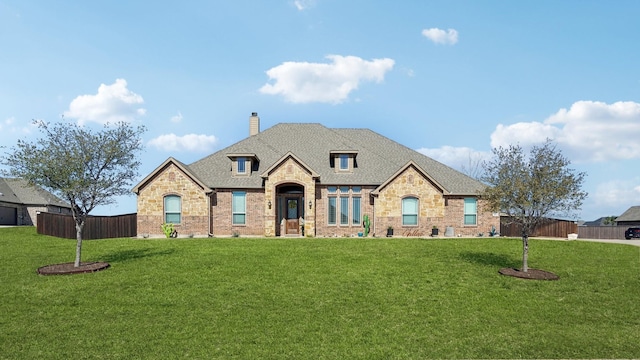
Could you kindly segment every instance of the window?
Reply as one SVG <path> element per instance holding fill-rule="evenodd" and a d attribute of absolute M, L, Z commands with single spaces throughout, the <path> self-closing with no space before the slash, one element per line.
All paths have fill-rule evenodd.
<path fill-rule="evenodd" d="M 238 157 L 237 160 L 237 173 L 240 174 L 245 174 L 246 172 L 246 158 L 242 157 Z"/>
<path fill-rule="evenodd" d="M 347 196 L 341 196 L 340 199 L 340 224 L 343 225 L 348 225 L 349 223 L 349 197 Z"/>
<path fill-rule="evenodd" d="M 327 225 L 338 225 L 342 227 L 360 227 L 362 220 L 362 186 L 327 186 L 328 200 L 328 210 Z"/>
<path fill-rule="evenodd" d="M 402 225 L 418 225 L 418 199 L 414 197 L 408 197 L 403 199 L 402 200 Z"/>
<path fill-rule="evenodd" d="M 349 156 L 346 154 L 340 154 L 339 157 L 339 169 L 342 170 L 349 170 Z"/>
<path fill-rule="evenodd" d="M 477 198 L 464 198 L 464 225 L 477 225 Z"/>
<path fill-rule="evenodd" d="M 361 198 L 359 197 L 353 197 L 352 200 L 352 223 L 355 225 L 359 225 L 361 222 Z"/>
<path fill-rule="evenodd" d="M 176 195 L 169 195 L 164 197 L 164 222 L 166 223 L 181 224 L 181 198 Z"/>
<path fill-rule="evenodd" d="M 333 225 L 337 224 L 336 223 L 336 197 L 329 197 L 328 200 L 328 224 Z"/>
<path fill-rule="evenodd" d="M 232 192 L 232 225 L 246 225 L 246 192 Z"/>

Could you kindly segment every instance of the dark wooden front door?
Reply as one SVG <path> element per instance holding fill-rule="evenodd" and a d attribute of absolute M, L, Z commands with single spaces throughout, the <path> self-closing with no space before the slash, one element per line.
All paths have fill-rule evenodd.
<path fill-rule="evenodd" d="M 298 206 L 298 202 L 299 202 L 297 198 L 287 198 L 286 223 L 286 235 L 295 235 L 299 234 L 299 225 Z"/>

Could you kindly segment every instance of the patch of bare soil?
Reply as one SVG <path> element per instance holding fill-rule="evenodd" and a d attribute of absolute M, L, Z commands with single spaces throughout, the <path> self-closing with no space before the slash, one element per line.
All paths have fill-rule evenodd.
<path fill-rule="evenodd" d="M 538 280 L 557 280 L 560 278 L 555 274 L 547 271 L 536 269 L 528 269 L 527 273 L 518 269 L 512 268 L 503 268 L 499 270 L 499 273 L 503 275 L 521 278 L 525 279 Z"/>
<path fill-rule="evenodd" d="M 74 263 L 72 262 L 70 263 L 54 264 L 41 267 L 37 269 L 37 273 L 41 275 L 64 275 L 85 273 L 101 271 L 110 267 L 110 264 L 105 262 L 81 262 L 79 267 L 74 267 Z"/>

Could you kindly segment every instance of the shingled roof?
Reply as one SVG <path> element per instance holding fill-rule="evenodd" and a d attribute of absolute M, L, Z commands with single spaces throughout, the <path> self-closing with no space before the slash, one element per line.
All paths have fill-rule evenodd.
<path fill-rule="evenodd" d="M 616 219 L 617 222 L 619 222 L 640 221 L 640 206 L 631 206 L 631 207 L 618 217 Z"/>
<path fill-rule="evenodd" d="M 28 184 L 28 182 L 22 179 L 10 178 L 0 178 L 0 201 L 8 203 L 36 206 L 45 206 L 49 205 L 70 208 L 70 205 L 44 189 L 34 186 Z"/>
<path fill-rule="evenodd" d="M 262 188 L 263 182 L 261 175 L 267 169 L 273 166 L 287 153 L 291 153 L 318 174 L 320 183 L 327 185 L 380 185 L 384 183 L 399 170 L 411 162 L 418 166 L 436 182 L 442 186 L 445 194 L 454 195 L 476 195 L 485 187 L 482 183 L 454 169 L 368 129 L 328 128 L 320 124 L 310 123 L 281 123 L 216 152 L 187 166 L 194 175 L 210 188 Z M 232 164 L 228 154 L 255 154 L 259 161 L 259 168 L 248 176 L 232 176 Z M 337 173 L 330 165 L 330 154 L 335 152 L 356 153 L 356 165 L 351 173 Z"/>

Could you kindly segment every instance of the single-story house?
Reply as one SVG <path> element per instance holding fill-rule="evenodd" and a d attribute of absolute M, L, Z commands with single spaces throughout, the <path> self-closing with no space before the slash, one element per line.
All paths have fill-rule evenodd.
<path fill-rule="evenodd" d="M 601 226 L 608 226 L 613 227 L 617 226 L 617 221 L 615 216 L 607 216 L 605 217 L 601 217 L 595 220 L 591 221 L 585 221 L 580 223 L 579 221 L 578 225 L 581 226 L 586 226 L 590 227 Z"/>
<path fill-rule="evenodd" d="M 625 226 L 623 227 L 632 226 L 640 226 L 640 206 L 632 206 L 617 218 L 616 217 L 617 226 Z"/>
<path fill-rule="evenodd" d="M 188 165 L 170 157 L 132 189 L 137 195 L 138 237 L 161 235 L 161 223 L 174 223 L 179 236 L 354 236 L 363 231 L 363 217 L 369 216 L 372 235 L 385 236 L 388 228 L 393 227 L 395 236 L 429 236 L 434 226 L 451 235 L 473 236 L 500 226 L 500 216 L 491 212 L 479 195 L 484 188 L 484 184 L 454 169 L 368 129 L 328 128 L 318 123 L 281 123 L 261 132 L 257 112 L 249 117 L 249 137 Z"/>
<path fill-rule="evenodd" d="M 37 225 L 37 212 L 46 212 L 66 214 L 71 214 L 71 210 L 70 205 L 44 189 L 30 185 L 24 179 L 8 178 L 0 178 L 0 225 Z"/>

